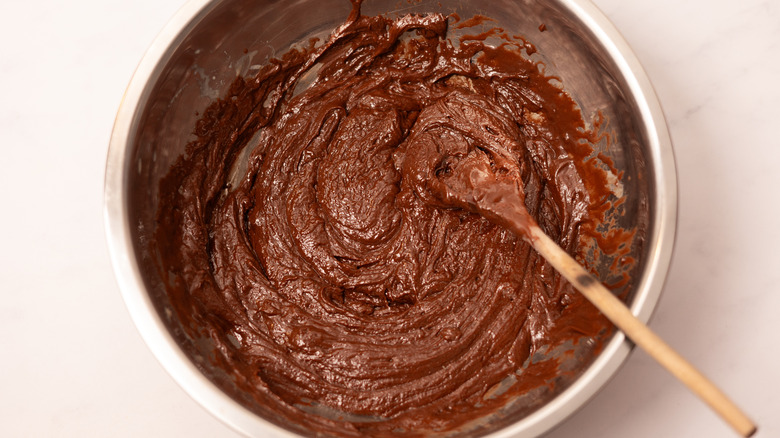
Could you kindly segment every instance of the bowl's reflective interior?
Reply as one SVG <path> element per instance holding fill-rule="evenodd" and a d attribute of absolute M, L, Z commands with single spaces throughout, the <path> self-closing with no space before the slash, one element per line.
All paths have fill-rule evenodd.
<path fill-rule="evenodd" d="M 227 0 L 212 2 L 185 28 L 177 42 L 162 58 L 155 81 L 149 83 L 133 123 L 126 153 L 126 186 L 129 202 L 128 209 L 136 253 L 149 292 L 160 314 L 177 340 L 206 377 L 249 409 L 263 416 L 264 409 L 234 387 L 228 378 L 210 363 L 211 347 L 208 340 L 188 338 L 180 328 L 174 312 L 170 311 L 155 265 L 156 255 L 145 253 L 140 243 L 154 232 L 158 182 L 191 139 L 196 119 L 209 103 L 224 93 L 237 75 L 250 75 L 271 57 L 281 54 L 292 45 L 316 36 L 324 37 L 348 15 L 352 4 L 346 0 Z M 446 13 L 456 12 L 464 18 L 479 14 L 494 18 L 496 25 L 515 35 L 522 35 L 540 50 L 534 57 L 544 62 L 547 73 L 558 77 L 581 108 L 586 121 L 593 121 L 599 112 L 605 117 L 612 141 L 599 143 L 600 152 L 612 159 L 617 170 L 623 173 L 622 188 L 627 200 L 613 216 L 619 226 L 639 229 L 630 256 L 638 261 L 631 272 L 638 279 L 643 269 L 648 247 L 654 243 L 646 241 L 653 195 L 646 129 L 617 67 L 592 35 L 559 3 L 539 0 L 455 1 L 425 1 L 367 0 L 363 8 L 363 14 L 441 11 Z M 469 433 L 482 434 L 516 421 L 549 401 L 576 379 L 593 359 L 586 341 L 561 367 L 579 372 L 559 377 L 554 388 L 532 392 L 510 404 L 501 412 L 472 427 Z M 592 260 L 602 274 L 608 271 L 608 260 Z M 542 23 L 548 29 L 543 32 L 538 29 Z"/>

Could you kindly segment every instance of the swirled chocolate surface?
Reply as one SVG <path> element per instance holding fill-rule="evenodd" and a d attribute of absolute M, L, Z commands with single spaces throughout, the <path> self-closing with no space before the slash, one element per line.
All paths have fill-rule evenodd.
<path fill-rule="evenodd" d="M 485 157 L 511 161 L 523 186 L 526 206 L 541 227 L 569 252 L 580 256 L 582 235 L 596 233 L 608 189 L 589 158 L 591 137 L 573 100 L 526 56 L 534 47 L 522 40 L 506 37 L 500 45 L 488 46 L 480 36 L 448 40 L 447 29 L 459 18 L 433 14 L 392 18 L 360 16 L 358 2 L 350 17 L 326 41 L 293 50 L 264 67 L 256 76 L 236 79 L 228 94 L 210 106 L 196 126 L 197 139 L 161 183 L 158 227 L 153 242 L 174 308 L 190 337 L 207 337 L 218 347 L 215 360 L 236 385 L 260 404 L 270 420 L 302 433 L 352 436 L 421 435 L 431 432 L 449 432 L 496 411 L 518 395 L 548 385 L 559 372 L 556 360 L 531 359 L 564 343 L 595 337 L 609 330 L 609 324 L 516 235 L 452 203 L 430 183 L 451 173 L 452 160 L 464 159 L 476 151 L 489 152 Z"/>

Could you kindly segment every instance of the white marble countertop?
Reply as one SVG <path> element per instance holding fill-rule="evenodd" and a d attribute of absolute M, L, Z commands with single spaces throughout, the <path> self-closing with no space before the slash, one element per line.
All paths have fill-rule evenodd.
<path fill-rule="evenodd" d="M 0 170 L 2 250 L 0 254 L 0 436 L 132 437 L 143 436 L 229 437 L 237 435 L 190 399 L 163 370 L 141 340 L 124 307 L 109 262 L 102 221 L 102 195 L 104 164 L 113 119 L 125 87 L 147 46 L 184 0 L 79 0 L 71 2 L 44 0 L 36 2 L 0 1 Z M 632 46 L 654 84 L 668 118 L 677 158 L 679 181 L 679 227 L 675 254 L 665 292 L 650 325 L 736 399 L 760 426 L 758 437 L 780 437 L 780 264 L 778 227 L 780 174 L 780 3 L 775 0 L 633 0 L 596 0 Z M 731 431 L 695 397 L 639 350 L 632 355 L 614 379 L 585 407 L 548 436 L 553 437 L 732 437 Z"/>

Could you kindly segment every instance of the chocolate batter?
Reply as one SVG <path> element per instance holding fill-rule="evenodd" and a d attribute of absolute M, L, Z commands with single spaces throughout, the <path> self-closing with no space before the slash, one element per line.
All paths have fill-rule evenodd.
<path fill-rule="evenodd" d="M 545 231 L 570 253 L 582 256 L 581 239 L 595 235 L 609 194 L 588 142 L 592 139 L 574 102 L 526 57 L 531 44 L 504 36 L 504 44 L 492 48 L 474 35 L 455 42 L 447 39 L 448 17 L 438 14 L 403 16 L 395 19 L 361 16 L 358 1 L 351 15 L 327 41 L 292 50 L 251 77 L 237 79 L 226 96 L 210 105 L 196 126 L 196 140 L 161 183 L 157 233 L 151 245 L 158 254 L 171 302 L 191 337 L 209 337 L 219 350 L 214 359 L 236 385 L 251 395 L 271 421 L 300 432 L 347 436 L 417 435 L 455 430 L 497 410 L 519 395 L 548 384 L 560 372 L 557 361 L 530 359 L 567 341 L 603 336 L 610 324 L 521 239 L 451 199 L 444 184 L 457 162 L 471 160 L 505 178 L 518 178 L 527 209 Z"/>

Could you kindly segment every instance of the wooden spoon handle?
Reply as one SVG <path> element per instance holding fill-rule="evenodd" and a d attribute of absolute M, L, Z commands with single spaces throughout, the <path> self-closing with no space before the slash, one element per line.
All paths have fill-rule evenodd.
<path fill-rule="evenodd" d="M 537 225 L 532 225 L 529 230 L 531 245 L 559 272 L 631 340 L 645 351 L 672 374 L 686 385 L 715 411 L 741 435 L 745 437 L 753 436 L 757 429 L 754 423 L 719 389 L 697 369 L 673 349 L 647 326 L 636 318 L 624 303 L 617 298 L 595 277 L 588 272 L 551 239 Z"/>

